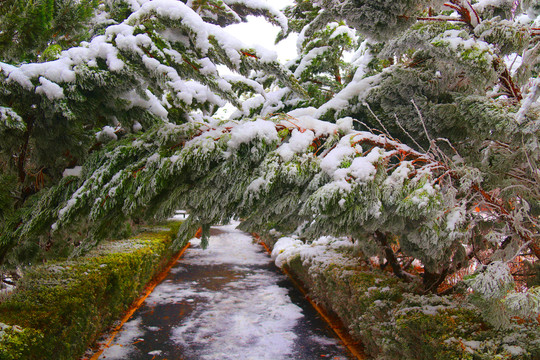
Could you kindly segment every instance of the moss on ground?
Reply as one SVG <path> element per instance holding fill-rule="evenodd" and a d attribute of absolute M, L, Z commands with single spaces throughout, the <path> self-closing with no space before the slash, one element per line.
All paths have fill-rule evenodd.
<path fill-rule="evenodd" d="M 166 226 L 142 233 L 132 239 L 104 243 L 87 255 L 75 260 L 51 263 L 28 269 L 16 290 L 4 298 L 0 304 L 0 360 L 29 359 L 52 359 L 56 360 L 80 358 L 90 344 L 94 342 L 104 330 L 120 317 L 141 293 L 154 276 L 162 270 L 174 255 L 171 245 L 178 228 L 178 223 L 171 223 Z"/>

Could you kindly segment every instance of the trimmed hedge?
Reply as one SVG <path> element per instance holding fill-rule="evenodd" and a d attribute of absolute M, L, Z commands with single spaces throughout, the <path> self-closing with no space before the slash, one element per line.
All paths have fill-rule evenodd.
<path fill-rule="evenodd" d="M 0 359 L 10 360 L 77 359 L 81 357 L 89 346 L 128 309 L 155 275 L 163 269 L 174 255 L 171 244 L 180 223 L 169 223 L 166 228 L 160 228 L 142 233 L 132 239 L 105 243 L 87 255 L 76 260 L 52 263 L 31 268 L 25 274 L 16 290 L 7 296 L 0 304 Z"/>
<path fill-rule="evenodd" d="M 515 323 L 511 329 L 497 331 L 482 321 L 479 310 L 467 302 L 465 297 L 423 295 L 418 292 L 418 284 L 404 282 L 389 273 L 372 267 L 362 259 L 351 244 L 349 248 L 327 249 L 326 256 L 313 256 L 308 250 L 304 253 L 300 250 L 288 255 L 284 266 L 293 277 L 301 282 L 312 298 L 329 312 L 337 316 L 348 329 L 353 339 L 362 343 L 366 354 L 371 358 L 389 360 L 449 360 L 540 359 L 540 327 L 538 323 Z M 272 248 L 275 239 L 264 239 L 265 243 Z"/>

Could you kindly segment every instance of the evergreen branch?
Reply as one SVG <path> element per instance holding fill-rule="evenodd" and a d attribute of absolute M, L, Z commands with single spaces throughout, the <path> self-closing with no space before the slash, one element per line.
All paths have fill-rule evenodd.
<path fill-rule="evenodd" d="M 377 115 L 373 112 L 371 108 L 367 102 L 364 102 L 363 105 L 366 106 L 371 114 L 377 121 L 381 126 L 383 128 L 385 135 L 389 137 L 390 139 L 394 140 L 392 136 L 391 136 L 389 132 L 384 125 Z"/>
<path fill-rule="evenodd" d="M 438 16 L 434 17 L 417 17 L 416 19 L 420 21 L 431 21 L 450 22 L 454 22 L 452 21 L 458 22 L 462 22 L 467 23 L 467 21 L 463 19 L 459 18 L 460 19 L 447 16 Z"/>
<path fill-rule="evenodd" d="M 32 114 L 25 119 L 26 130 L 23 136 L 23 143 L 20 150 L 18 154 L 17 162 L 17 166 L 19 181 L 22 185 L 24 183 L 27 175 L 26 170 L 26 165 L 28 154 L 30 141 L 34 127 L 35 122 L 35 118 Z"/>
<path fill-rule="evenodd" d="M 412 99 L 410 100 L 414 107 L 418 115 L 420 121 L 422 125 L 424 132 L 425 135 L 429 143 L 431 144 L 433 143 L 429 134 L 427 130 L 426 125 L 424 121 L 423 117 L 419 109 L 414 100 L 415 99 Z M 428 151 L 429 153 L 429 148 Z"/>
<path fill-rule="evenodd" d="M 528 244 L 529 248 L 537 259 L 540 259 L 540 244 L 531 237 L 529 232 L 516 227 L 517 221 L 503 205 L 501 200 L 494 197 L 490 194 L 484 190 L 477 184 L 473 184 L 472 187 L 477 193 L 481 195 L 483 199 L 488 205 L 494 209 L 496 209 L 497 215 L 500 218 L 522 239 L 524 243 Z"/>
<path fill-rule="evenodd" d="M 422 152 L 426 153 L 425 149 L 417 142 L 415 138 L 411 136 L 409 132 L 402 126 L 397 116 L 398 115 L 394 113 L 394 115 L 396 122 L 398 126 L 409 138 Z"/>
<path fill-rule="evenodd" d="M 522 124 L 528 112 L 531 107 L 537 100 L 540 95 L 540 77 L 535 79 L 529 93 L 525 99 L 516 116 L 516 121 L 518 124 Z"/>

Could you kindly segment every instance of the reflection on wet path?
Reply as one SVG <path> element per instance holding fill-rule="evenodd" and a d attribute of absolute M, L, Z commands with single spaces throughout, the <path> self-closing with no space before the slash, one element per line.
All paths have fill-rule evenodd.
<path fill-rule="evenodd" d="M 251 236 L 234 229 L 234 225 L 213 228 L 209 249 L 203 250 L 192 240 L 192 246 L 179 261 L 164 281 L 158 285 L 142 306 L 124 326 L 109 348 L 102 353 L 99 359 L 169 359 L 204 360 L 249 359 L 258 360 L 299 359 L 303 360 L 320 359 L 349 359 L 347 352 L 304 298 L 276 268 L 269 257 L 259 245 L 253 243 Z"/>

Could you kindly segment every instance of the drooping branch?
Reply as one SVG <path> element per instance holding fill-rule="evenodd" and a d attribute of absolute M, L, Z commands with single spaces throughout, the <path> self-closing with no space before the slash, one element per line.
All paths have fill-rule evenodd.
<path fill-rule="evenodd" d="M 443 5 L 454 10 L 461 16 L 458 18 L 447 16 L 438 16 L 418 17 L 417 20 L 424 21 L 462 22 L 468 25 L 473 30 L 483 21 L 468 0 L 453 0 L 450 2 Z M 499 83 L 503 90 L 503 95 L 505 95 L 517 102 L 521 101 L 523 99 L 520 88 L 516 85 L 507 67 L 502 58 L 495 56 L 493 63 L 494 70 L 499 74 Z M 531 36 L 535 36 L 537 29 L 533 28 L 530 30 Z"/>
<path fill-rule="evenodd" d="M 523 98 L 520 90 L 513 80 L 511 75 L 504 61 L 500 58 L 496 58 L 493 63 L 494 68 L 499 74 L 499 82 L 501 86 L 504 90 L 504 94 L 508 96 L 509 98 L 513 99 L 517 102 L 521 101 Z"/>
<path fill-rule="evenodd" d="M 446 16 L 430 16 L 428 17 L 417 17 L 417 20 L 422 21 L 432 21 L 449 22 L 447 21 L 454 22 L 460 22 L 467 23 L 467 21 L 463 19 Z"/>

